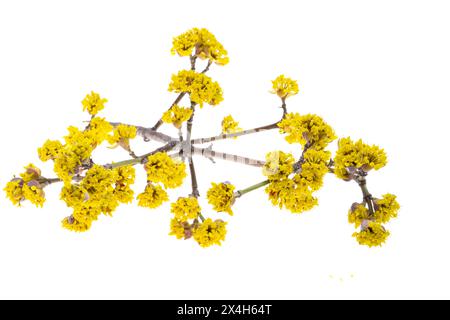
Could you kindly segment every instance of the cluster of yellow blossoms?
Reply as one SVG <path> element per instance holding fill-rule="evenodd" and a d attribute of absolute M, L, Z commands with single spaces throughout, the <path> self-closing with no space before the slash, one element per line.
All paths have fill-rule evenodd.
<path fill-rule="evenodd" d="M 187 108 L 181 107 L 177 105 L 173 105 L 170 109 L 165 112 L 164 113 L 162 117 L 162 121 L 166 123 L 170 123 L 177 128 L 180 129 L 183 123 L 187 121 L 191 116 L 193 112 L 192 108 Z"/>
<path fill-rule="evenodd" d="M 70 230 L 81 232 L 88 230 L 90 228 L 93 221 L 97 220 L 100 214 L 111 215 L 121 203 L 128 203 L 132 201 L 134 193 L 130 187 L 134 182 L 135 178 L 135 171 L 132 166 L 110 169 L 97 165 L 93 165 L 86 173 L 85 177 L 78 183 L 68 184 L 64 185 L 61 194 L 61 199 L 66 202 L 67 206 L 73 208 L 72 215 L 64 219 L 62 223 L 64 227 Z"/>
<path fill-rule="evenodd" d="M 264 173 L 268 178 L 270 182 L 266 189 L 269 198 L 273 205 L 277 205 L 281 208 L 284 207 L 294 213 L 301 213 L 309 210 L 318 204 L 318 200 L 313 196 L 313 192 L 319 190 L 323 183 L 323 178 L 328 171 L 328 162 L 331 156 L 328 151 L 310 149 L 305 151 L 299 168 L 295 173 L 294 157 L 281 151 L 273 152 L 269 153 L 266 158 L 266 163 L 263 169 Z"/>
<path fill-rule="evenodd" d="M 42 207 L 45 201 L 45 194 L 43 190 L 42 179 L 41 172 L 37 167 L 32 164 L 30 164 L 25 168 L 25 172 L 20 175 L 20 178 L 15 178 L 6 184 L 5 191 L 7 196 L 11 201 L 15 205 L 20 206 L 23 201 L 27 200 L 38 207 Z"/>
<path fill-rule="evenodd" d="M 109 100 L 102 98 L 101 98 L 99 94 L 92 91 L 91 92 L 91 93 L 87 95 L 83 101 L 82 102 L 83 107 L 83 111 L 86 111 L 93 116 L 95 116 L 100 111 L 104 109 L 104 104 Z"/>
<path fill-rule="evenodd" d="M 223 65 L 227 64 L 229 61 L 228 55 L 222 44 L 218 42 L 214 35 L 206 29 L 194 28 L 178 36 L 173 39 L 173 46 L 171 50 L 172 54 L 176 53 L 181 56 L 190 56 L 192 55 L 201 59 L 208 59 L 215 62 L 216 64 Z"/>
<path fill-rule="evenodd" d="M 374 208 L 374 212 L 372 215 L 363 203 L 354 203 L 348 213 L 348 219 L 349 223 L 354 224 L 356 228 L 361 228 L 361 232 L 355 232 L 353 235 L 360 244 L 369 246 L 369 247 L 382 245 L 389 235 L 389 231 L 386 230 L 382 224 L 389 222 L 393 218 L 397 217 L 400 206 L 396 199 L 396 196 L 391 194 L 386 194 L 380 199 L 373 199 Z"/>
<path fill-rule="evenodd" d="M 158 152 L 148 157 L 144 167 L 147 173 L 147 181 L 148 183 L 143 193 L 139 194 L 137 198 L 139 202 L 138 205 L 142 207 L 155 208 L 160 206 L 169 199 L 168 195 L 165 189 L 170 188 L 176 188 L 181 186 L 186 176 L 186 165 L 182 162 L 176 161 L 164 152 Z"/>
<path fill-rule="evenodd" d="M 285 75 L 281 75 L 276 78 L 276 79 L 272 81 L 273 89 L 271 92 L 278 95 L 283 100 L 291 96 L 298 94 L 299 90 L 299 89 L 297 81 L 293 80 L 290 78 L 283 76 Z"/>
<path fill-rule="evenodd" d="M 221 244 L 225 240 L 227 223 L 220 219 L 205 218 L 197 197 L 199 193 L 192 158 L 182 152 L 199 140 L 203 142 L 229 138 L 229 134 L 243 131 L 230 114 L 222 120 L 222 136 L 189 141 L 182 136 L 181 129 L 186 121 L 192 119 L 196 104 L 201 108 L 205 103 L 214 106 L 223 101 L 223 91 L 219 84 L 205 74 L 213 63 L 224 65 L 229 62 L 227 51 L 207 29 L 194 28 L 173 39 L 172 54 L 190 58 L 191 70 L 182 70 L 172 76 L 168 90 L 180 95 L 150 131 L 123 124 L 113 124 L 96 115 L 105 107 L 106 100 L 93 91 L 82 100 L 82 107 L 90 116 L 89 124 L 83 129 L 70 126 L 63 142 L 56 140 L 47 140 L 38 150 L 38 156 L 43 161 L 53 161 L 56 178 L 46 179 L 35 165 L 29 164 L 21 175 L 8 182 L 4 190 L 13 204 L 19 206 L 26 200 L 41 208 L 45 201 L 44 187 L 56 182 L 63 182 L 60 197 L 73 212 L 61 222 L 64 228 L 79 232 L 87 231 L 101 214 L 111 216 L 119 205 L 132 202 L 135 197 L 131 187 L 135 181 L 135 164 L 143 165 L 147 174 L 147 183 L 143 192 L 136 197 L 139 207 L 156 208 L 169 200 L 168 190 L 180 187 L 187 175 L 184 158 L 189 157 L 192 180 L 192 195 L 178 198 L 171 206 L 170 234 L 179 239 L 194 239 L 202 248 Z M 353 204 L 348 213 L 348 221 L 360 230 L 353 234 L 359 244 L 371 247 L 382 245 L 390 235 L 383 225 L 397 216 L 400 208 L 395 195 L 386 194 L 380 199 L 372 197 L 367 188 L 366 177 L 371 169 L 377 170 L 386 165 L 387 159 L 383 149 L 347 138 L 339 139 L 336 155 L 333 160 L 327 146 L 337 138 L 332 128 L 316 114 L 287 113 L 286 99 L 299 93 L 298 82 L 281 74 L 272 83 L 272 92 L 282 100 L 283 118 L 277 124 L 246 130 L 243 134 L 278 128 L 288 143 L 301 145 L 303 149 L 298 161 L 292 154 L 279 151 L 267 153 L 262 172 L 268 179 L 243 190 L 235 191 L 236 187 L 228 182 L 213 183 L 207 193 L 208 202 L 216 212 L 233 215 L 232 207 L 239 196 L 263 186 L 272 204 L 289 210 L 294 213 L 301 213 L 311 209 L 319 203 L 314 195 L 323 185 L 324 176 L 330 172 L 347 181 L 357 181 L 363 193 L 363 202 Z M 181 132 L 178 141 L 161 133 L 162 141 L 170 141 L 166 146 L 138 158 L 131 149 L 130 141 L 140 135 L 157 130 L 164 123 L 171 124 Z M 132 159 L 102 166 L 95 163 L 92 157 L 94 150 L 106 141 L 113 147 L 121 147 L 130 153 Z M 224 159 L 261 166 L 263 162 L 222 153 Z M 207 60 L 206 67 L 202 72 L 195 71 L 198 59 Z M 190 100 L 190 107 L 183 107 L 178 104 L 187 95 Z M 182 160 L 177 160 L 166 152 L 175 149 Z M 188 123 L 186 136 L 191 137 L 191 122 Z"/>
<path fill-rule="evenodd" d="M 193 237 L 198 244 L 203 247 L 209 247 L 213 245 L 220 245 L 225 240 L 226 232 L 226 223 L 221 220 L 213 220 L 209 218 L 205 219 L 201 216 L 201 208 L 198 202 L 198 199 L 194 197 L 181 197 L 171 205 L 171 211 L 174 215 L 174 217 L 171 221 L 171 232 L 168 234 L 174 236 L 178 239 L 189 239 Z M 199 217 L 203 221 L 199 223 Z"/>
<path fill-rule="evenodd" d="M 387 158 L 384 150 L 375 145 L 370 146 L 364 143 L 360 140 L 353 142 L 349 137 L 340 139 L 338 143 L 338 149 L 334 160 L 335 164 L 335 172 L 336 176 L 342 179 L 347 180 L 351 179 L 351 173 L 358 169 L 360 169 L 367 172 L 373 169 L 377 170 L 385 166 L 387 162 Z"/>
<path fill-rule="evenodd" d="M 301 115 L 297 113 L 288 113 L 283 120 L 278 123 L 281 133 L 286 133 L 287 135 L 285 138 L 288 143 L 298 143 L 303 146 L 307 145 L 317 150 L 322 150 L 330 143 L 336 139 L 333 129 L 319 116 L 312 114 Z"/>
<path fill-rule="evenodd" d="M 177 73 L 179 74 L 174 74 L 171 79 L 168 90 L 171 92 L 182 93 L 189 93 L 191 101 L 198 103 L 201 109 L 205 103 L 214 106 L 219 104 L 223 99 L 223 93 L 219 84 L 204 74 L 191 70 L 182 70 Z"/>
<path fill-rule="evenodd" d="M 222 133 L 227 134 L 235 133 L 243 131 L 241 130 L 243 129 L 239 127 L 239 122 L 235 121 L 233 117 L 231 115 L 227 115 L 229 116 L 224 117 L 222 121 Z"/>
<path fill-rule="evenodd" d="M 212 187 L 208 190 L 207 195 L 208 202 L 212 205 L 214 210 L 218 212 L 226 212 L 231 215 L 233 215 L 233 212 L 231 208 L 235 201 L 234 193 L 235 187 L 230 183 L 227 182 L 223 183 L 212 183 Z"/>
<path fill-rule="evenodd" d="M 183 162 L 177 161 L 171 158 L 167 153 L 163 152 L 158 152 L 148 157 L 145 167 L 147 173 L 148 181 L 158 183 L 162 183 L 165 188 L 176 188 L 182 185 L 183 181 L 186 176 L 186 166 Z"/>

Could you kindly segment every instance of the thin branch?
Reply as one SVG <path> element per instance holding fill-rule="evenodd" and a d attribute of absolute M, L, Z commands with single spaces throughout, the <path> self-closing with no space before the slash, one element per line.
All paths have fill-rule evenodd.
<path fill-rule="evenodd" d="M 201 155 L 207 158 L 213 159 L 213 158 L 225 160 L 256 167 L 263 167 L 265 163 L 264 161 L 258 160 L 231 154 L 215 151 L 209 148 L 201 148 L 191 147 L 191 153 L 195 155 Z"/>
<path fill-rule="evenodd" d="M 244 189 L 239 190 L 234 193 L 234 197 L 237 198 L 238 198 L 245 194 L 258 189 L 267 185 L 270 183 L 270 180 L 266 180 L 259 183 L 253 185 Z"/>
<path fill-rule="evenodd" d="M 281 108 L 283 109 L 283 120 L 286 117 L 287 113 L 287 108 L 285 100 L 287 98 L 282 98 L 281 101 L 282 99 L 282 104 Z"/>
<path fill-rule="evenodd" d="M 180 93 L 168 109 L 169 110 L 175 105 L 179 103 L 183 98 L 186 94 L 188 92 L 183 92 L 181 93 Z M 160 118 L 151 129 L 155 131 L 157 131 L 161 126 L 163 123 L 162 119 Z"/>
<path fill-rule="evenodd" d="M 209 71 L 210 67 L 212 64 L 212 60 L 209 60 L 206 67 L 205 68 L 201 73 L 204 74 Z"/>
<path fill-rule="evenodd" d="M 220 140 L 228 139 L 237 137 L 250 134 L 261 132 L 278 128 L 278 122 L 272 124 L 255 128 L 246 130 L 240 132 L 229 134 L 223 134 L 216 136 L 204 138 L 200 138 L 192 140 L 191 143 L 194 144 L 202 144 Z"/>
<path fill-rule="evenodd" d="M 187 128 L 186 141 L 185 145 L 187 150 L 183 150 L 187 155 L 189 163 L 190 175 L 191 176 L 192 194 L 193 197 L 198 198 L 200 195 L 198 188 L 198 184 L 196 174 L 194 163 L 192 157 L 191 151 L 192 147 L 190 142 L 192 131 L 194 117 L 195 111 L 195 104 L 196 103 L 191 100 L 191 104 L 192 114 L 190 118 L 187 123 Z M 194 61 L 193 67 L 195 70 L 195 59 Z"/>
<path fill-rule="evenodd" d="M 364 175 L 357 175 L 354 179 L 358 184 L 360 187 L 363 194 L 363 198 L 364 202 L 368 205 L 369 212 L 369 216 L 373 216 L 375 212 L 373 204 L 373 198 L 368 189 L 366 179 Z"/>
<path fill-rule="evenodd" d="M 112 169 L 125 166 L 140 164 L 144 164 L 148 162 L 148 157 L 159 152 L 167 152 L 175 148 L 178 144 L 177 142 L 173 141 L 172 141 L 163 146 L 143 155 L 136 158 L 131 159 L 113 163 L 104 165 L 104 167 L 108 169 Z"/>

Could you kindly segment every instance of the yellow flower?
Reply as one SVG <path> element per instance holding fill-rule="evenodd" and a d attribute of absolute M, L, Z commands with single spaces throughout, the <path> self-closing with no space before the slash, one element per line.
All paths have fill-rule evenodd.
<path fill-rule="evenodd" d="M 49 160 L 53 160 L 54 158 L 58 156 L 59 152 L 62 150 L 63 146 L 61 142 L 59 141 L 47 140 L 42 147 L 38 149 L 38 154 L 41 161 L 45 162 Z"/>
<path fill-rule="evenodd" d="M 296 95 L 299 91 L 298 85 L 297 81 L 293 80 L 290 78 L 285 77 L 284 75 L 279 75 L 276 79 L 272 81 L 273 89 L 272 93 L 277 94 L 281 99 L 285 99 L 291 96 Z"/>
<path fill-rule="evenodd" d="M 46 199 L 45 198 L 45 194 L 41 185 L 36 181 L 31 181 L 29 182 L 24 184 L 22 188 L 24 198 L 29 201 L 37 207 L 42 207 Z"/>
<path fill-rule="evenodd" d="M 21 173 L 21 178 L 15 178 L 8 182 L 4 190 L 7 196 L 14 205 L 20 206 L 21 202 L 27 200 L 38 207 L 42 207 L 45 201 L 45 194 L 43 190 L 43 186 L 38 181 L 41 177 L 41 170 L 32 164 L 25 167 L 25 172 Z"/>
<path fill-rule="evenodd" d="M 367 221 L 371 219 L 368 209 L 366 208 L 364 204 L 356 203 L 354 203 L 348 213 L 348 219 L 349 223 L 354 224 L 356 228 L 360 227 L 363 222 L 363 221 L 367 220 Z"/>
<path fill-rule="evenodd" d="M 114 190 L 113 186 L 116 181 L 118 177 L 117 172 L 113 170 L 107 169 L 104 167 L 99 165 L 95 165 L 87 171 L 85 176 L 80 185 L 81 188 L 88 191 L 90 200 L 103 200 L 109 194 L 113 194 Z"/>
<path fill-rule="evenodd" d="M 214 245 L 221 245 L 221 242 L 225 240 L 226 232 L 226 222 L 219 220 L 213 221 L 212 219 L 208 218 L 196 227 L 193 231 L 193 236 L 196 242 L 201 246 L 205 248 Z"/>
<path fill-rule="evenodd" d="M 318 199 L 314 197 L 309 189 L 296 186 L 298 187 L 290 190 L 285 199 L 284 198 L 285 207 L 293 213 L 301 213 L 310 210 L 318 204 Z"/>
<path fill-rule="evenodd" d="M 122 144 L 125 146 L 129 146 L 129 140 L 132 139 L 136 138 L 137 134 L 137 128 L 133 126 L 130 126 L 121 124 L 116 127 L 115 127 L 113 132 L 113 136 L 108 136 L 108 142 L 111 144 L 118 144 L 116 143 Z"/>
<path fill-rule="evenodd" d="M 137 200 L 139 201 L 138 204 L 141 207 L 156 208 L 162 205 L 162 203 L 169 200 L 167 192 L 160 186 L 158 185 L 148 184 L 146 187 L 144 192 L 138 195 Z"/>
<path fill-rule="evenodd" d="M 228 63 L 229 59 L 227 55 L 227 52 L 222 45 L 216 40 L 215 36 L 206 29 L 194 28 L 178 36 L 173 39 L 173 46 L 171 50 L 172 54 L 176 53 L 180 56 L 187 56 L 194 55 L 202 59 L 208 59 L 215 62 L 220 65 L 224 65 Z"/>
<path fill-rule="evenodd" d="M 335 164 L 335 172 L 336 176 L 342 179 L 348 180 L 350 177 L 348 169 L 360 169 L 367 172 L 373 169 L 377 170 L 385 166 L 387 162 L 387 158 L 384 150 L 375 145 L 370 146 L 364 143 L 360 140 L 354 142 L 349 138 L 344 138 L 339 140 L 338 145 L 338 149 L 334 160 Z"/>
<path fill-rule="evenodd" d="M 32 164 L 29 164 L 29 165 L 25 167 L 25 172 L 20 175 L 26 184 L 27 183 L 33 180 L 39 179 L 41 176 L 41 170 Z"/>
<path fill-rule="evenodd" d="M 377 246 L 381 246 L 386 240 L 390 234 L 380 223 L 372 222 L 368 222 L 366 226 L 363 225 L 362 229 L 359 233 L 355 232 L 353 235 L 356 239 L 360 245 L 365 245 L 370 247 Z"/>
<path fill-rule="evenodd" d="M 60 153 L 55 159 L 54 166 L 54 171 L 59 178 L 64 181 L 65 184 L 70 184 L 73 176 L 78 166 L 81 165 L 81 161 L 77 155 L 69 150 L 65 150 L 65 151 Z"/>
<path fill-rule="evenodd" d="M 182 185 L 183 181 L 186 176 L 186 165 L 182 162 L 175 161 L 166 153 L 159 152 L 148 157 L 148 161 L 146 162 L 145 167 L 148 177 L 148 181 L 155 182 L 159 182 L 163 184 L 166 188 L 176 188 Z"/>
<path fill-rule="evenodd" d="M 96 145 L 100 145 L 103 141 L 107 140 L 109 136 L 109 133 L 113 130 L 113 126 L 107 121 L 103 118 L 95 117 L 90 121 L 89 128 L 89 133 L 91 133 L 91 137 L 93 141 Z"/>
<path fill-rule="evenodd" d="M 187 222 L 183 222 L 179 221 L 175 218 L 174 217 L 171 221 L 170 227 L 170 231 L 169 235 L 173 235 L 174 236 L 178 239 L 188 239 L 192 237 L 192 226 Z"/>
<path fill-rule="evenodd" d="M 82 204 L 82 202 L 89 200 L 89 195 L 88 191 L 82 189 L 79 185 L 75 184 L 68 184 L 63 186 L 62 191 L 61 189 L 60 199 L 66 202 L 67 206 L 72 208 L 78 206 Z"/>
<path fill-rule="evenodd" d="M 318 190 L 322 187 L 323 183 L 323 179 L 326 174 L 329 170 L 327 164 L 331 157 L 331 153 L 327 151 L 308 149 L 304 154 L 304 162 L 301 166 L 301 171 L 297 174 L 293 178 L 296 183 L 310 188 L 314 191 Z"/>
<path fill-rule="evenodd" d="M 177 105 L 173 105 L 169 110 L 164 113 L 162 117 L 162 121 L 166 123 L 172 123 L 175 127 L 179 129 L 185 121 L 189 120 L 193 112 L 193 110 L 189 108 L 184 108 Z"/>
<path fill-rule="evenodd" d="M 130 185 L 134 184 L 135 178 L 135 171 L 134 167 L 129 166 L 120 167 L 115 169 L 118 176 L 118 178 L 115 183 L 114 195 L 120 203 L 129 203 L 133 201 L 134 195 L 134 191 L 130 187 Z"/>
<path fill-rule="evenodd" d="M 374 216 L 376 221 L 382 223 L 386 223 L 392 218 L 397 218 L 398 212 L 400 208 L 399 204 L 396 200 L 396 196 L 392 194 L 385 194 L 382 199 L 375 199 L 374 202 L 375 212 Z"/>
<path fill-rule="evenodd" d="M 104 104 L 109 100 L 101 98 L 99 94 L 92 91 L 91 92 L 91 93 L 86 95 L 86 97 L 82 100 L 83 110 L 94 116 L 100 111 L 104 108 Z"/>
<path fill-rule="evenodd" d="M 92 221 L 86 222 L 80 222 L 76 220 L 73 216 L 68 216 L 70 217 L 67 217 L 62 220 L 62 224 L 63 228 L 65 228 L 71 231 L 80 232 L 84 232 L 90 229 Z"/>
<path fill-rule="evenodd" d="M 218 212 L 226 212 L 231 215 L 233 215 L 233 212 L 231 208 L 235 201 L 234 194 L 235 187 L 229 183 L 221 183 L 217 184 L 212 182 L 212 187 L 208 190 L 207 195 L 208 203 L 212 205 L 214 210 Z"/>
<path fill-rule="evenodd" d="M 227 134 L 235 133 L 243 131 L 241 130 L 243 129 L 239 127 L 239 122 L 235 121 L 231 115 L 227 115 L 222 121 L 222 133 Z"/>
<path fill-rule="evenodd" d="M 5 191 L 7 196 L 14 205 L 20 206 L 20 203 L 24 200 L 25 200 L 22 188 L 25 182 L 21 179 L 16 178 L 9 182 L 7 184 L 3 191 Z"/>
<path fill-rule="evenodd" d="M 222 90 L 218 83 L 211 80 L 211 78 L 201 73 L 190 70 L 182 70 L 172 76 L 171 82 L 168 89 L 171 92 L 179 93 L 184 92 L 189 93 L 190 99 L 202 108 L 204 103 L 206 103 L 213 106 L 219 104 L 223 99 L 223 95 Z"/>
<path fill-rule="evenodd" d="M 331 142 L 336 139 L 333 129 L 320 117 L 313 114 L 301 115 L 297 113 L 288 113 L 283 120 L 279 122 L 280 132 L 289 134 L 284 139 L 289 143 L 299 143 L 304 146 L 307 144 L 311 148 L 317 150 L 322 150 Z"/>
<path fill-rule="evenodd" d="M 276 151 L 266 154 L 266 162 L 263 168 L 263 174 L 268 177 L 270 181 L 277 180 L 286 178 L 293 172 L 294 158 L 292 155 L 293 154 L 285 153 L 282 151 Z"/>
<path fill-rule="evenodd" d="M 288 198 L 294 189 L 296 185 L 292 179 L 284 179 L 282 180 L 277 180 L 271 181 L 271 183 L 267 186 L 265 190 L 269 197 L 269 199 L 274 206 L 278 206 L 280 209 L 284 207 Z"/>
<path fill-rule="evenodd" d="M 101 209 L 96 201 L 87 201 L 78 206 L 76 206 L 72 215 L 75 220 L 86 225 L 90 225 L 92 221 L 94 221 L 98 219 L 98 217 L 101 213 Z"/>
<path fill-rule="evenodd" d="M 193 197 L 180 197 L 177 201 L 171 204 L 171 211 L 174 215 L 177 220 L 181 222 L 184 222 L 190 219 L 194 219 L 198 217 L 201 212 L 201 208 L 199 205 L 197 198 Z"/>

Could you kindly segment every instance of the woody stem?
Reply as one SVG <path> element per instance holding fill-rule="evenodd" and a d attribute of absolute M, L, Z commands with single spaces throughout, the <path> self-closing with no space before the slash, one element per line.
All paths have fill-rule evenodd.
<path fill-rule="evenodd" d="M 223 140 L 237 137 L 252 134 L 269 130 L 276 129 L 278 128 L 278 122 L 272 124 L 255 128 L 246 130 L 240 132 L 228 134 L 223 134 L 216 136 L 201 138 L 195 139 L 190 142 L 193 144 L 202 144 L 220 140 Z"/>
<path fill-rule="evenodd" d="M 236 191 L 234 194 L 234 198 L 238 198 L 245 194 L 258 189 L 265 186 L 269 184 L 271 182 L 268 180 L 266 180 L 259 183 L 253 185 L 244 189 Z"/>

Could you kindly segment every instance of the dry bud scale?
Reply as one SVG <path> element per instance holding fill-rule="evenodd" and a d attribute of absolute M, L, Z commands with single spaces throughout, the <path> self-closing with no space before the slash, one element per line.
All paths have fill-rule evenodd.
<path fill-rule="evenodd" d="M 261 168 L 262 181 L 241 190 L 229 182 L 212 182 L 211 187 L 206 193 L 211 209 L 221 213 L 225 217 L 234 215 L 232 208 L 237 199 L 254 190 L 264 187 L 271 204 L 300 214 L 319 204 L 315 194 L 322 186 L 325 174 L 332 174 L 341 180 L 357 182 L 362 192 L 362 201 L 352 204 L 348 213 L 348 221 L 358 229 L 353 235 L 360 244 L 372 247 L 382 245 L 390 234 L 383 225 L 396 217 L 400 207 L 394 195 L 386 194 L 379 198 L 373 197 L 368 190 L 366 180 L 370 171 L 380 169 L 386 165 L 387 159 L 383 149 L 344 137 L 338 141 L 338 149 L 334 159 L 327 149 L 328 145 L 337 139 L 333 129 L 318 115 L 310 114 L 289 113 L 285 100 L 299 93 L 297 81 L 281 75 L 272 81 L 272 93 L 279 96 L 283 113 L 280 120 L 272 124 L 252 129 L 243 130 L 230 114 L 224 118 L 220 135 L 196 139 L 191 139 L 195 112 L 206 104 L 216 106 L 224 99 L 221 86 L 206 74 L 213 64 L 226 65 L 229 61 L 227 51 L 208 30 L 195 28 L 173 39 L 172 54 L 188 58 L 189 68 L 173 75 L 168 90 L 179 95 L 152 128 L 110 122 L 98 116 L 108 101 L 93 91 L 82 100 L 82 107 L 91 117 L 88 125 L 83 129 L 71 126 L 63 140 L 47 140 L 37 151 L 41 161 L 53 161 L 55 177 L 47 178 L 33 163 L 26 166 L 24 172 L 10 181 L 4 189 L 11 202 L 19 207 L 26 200 L 41 208 L 45 201 L 45 188 L 56 183 L 62 184 L 60 197 L 73 212 L 62 220 L 62 226 L 67 229 L 80 232 L 88 231 L 101 214 L 110 216 L 121 203 L 130 203 L 136 198 L 140 207 L 157 208 L 170 199 L 167 190 L 181 187 L 189 173 L 193 192 L 174 201 L 171 206 L 172 217 L 169 234 L 179 239 L 193 239 L 202 247 L 221 244 L 225 239 L 227 222 L 220 219 L 205 218 L 204 208 L 200 207 L 198 200 L 199 194 L 193 156 L 222 159 Z M 302 155 L 296 160 L 292 154 L 278 150 L 268 153 L 264 161 L 221 152 L 199 146 L 215 141 L 278 129 L 289 144 L 298 144 Z M 103 142 L 109 143 L 111 148 L 120 147 L 129 153 L 130 159 L 101 165 L 94 162 L 92 154 Z M 139 137 L 161 143 L 161 147 L 138 157 L 132 150 L 131 141 Z M 136 196 L 132 188 L 135 180 L 135 165 L 141 165 L 147 172 L 147 186 Z M 172 125 L 179 130 L 179 137 L 172 137 L 158 131 L 163 124 Z M 205 68 L 199 72 L 197 68 L 199 60 L 204 60 Z"/>

